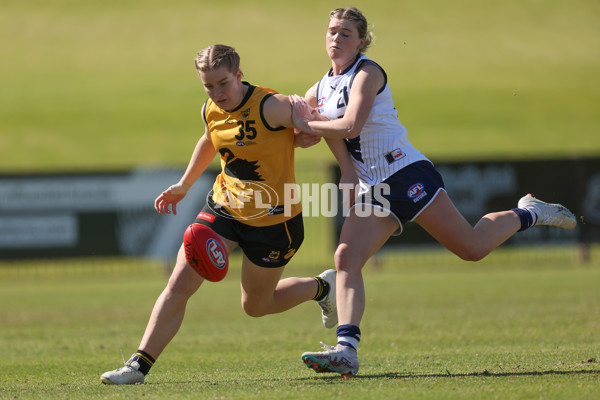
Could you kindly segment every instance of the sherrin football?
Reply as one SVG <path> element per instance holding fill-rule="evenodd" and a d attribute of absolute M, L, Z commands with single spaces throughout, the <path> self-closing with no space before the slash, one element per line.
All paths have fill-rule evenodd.
<path fill-rule="evenodd" d="M 213 282 L 217 282 L 223 279 L 226 275 L 228 271 L 228 256 L 225 245 L 215 232 L 207 226 L 193 222 L 185 231 L 183 240 L 186 260 L 191 267 L 204 278 Z"/>

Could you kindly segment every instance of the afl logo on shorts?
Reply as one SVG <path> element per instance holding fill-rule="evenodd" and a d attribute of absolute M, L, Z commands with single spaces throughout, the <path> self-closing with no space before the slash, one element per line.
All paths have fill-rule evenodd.
<path fill-rule="evenodd" d="M 225 268 L 227 258 L 226 257 L 226 251 L 216 239 L 210 238 L 206 243 L 206 248 L 209 258 L 213 265 L 219 269 Z"/>
<path fill-rule="evenodd" d="M 409 188 L 407 192 L 407 196 L 416 203 L 417 202 L 427 195 L 424 185 L 421 183 L 416 183 Z"/>

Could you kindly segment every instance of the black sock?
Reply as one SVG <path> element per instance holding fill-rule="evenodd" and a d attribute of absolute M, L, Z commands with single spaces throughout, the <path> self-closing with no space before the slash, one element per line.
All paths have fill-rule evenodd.
<path fill-rule="evenodd" d="M 143 351 L 138 349 L 131 357 L 127 362 L 128 366 L 136 361 L 139 365 L 138 370 L 145 375 L 147 375 L 150 369 L 156 361 L 152 356 L 147 353 Z"/>
<path fill-rule="evenodd" d="M 535 222 L 532 214 L 529 210 L 518 208 L 514 208 L 510 210 L 514 212 L 515 212 L 519 218 L 521 223 L 521 228 L 517 231 L 519 232 L 523 231 L 530 227 L 534 225 Z"/>
<path fill-rule="evenodd" d="M 320 301 L 324 299 L 328 294 L 330 289 L 330 285 L 323 279 L 322 278 L 317 276 L 313 278 L 317 281 L 318 286 L 317 291 L 317 292 L 313 300 L 318 301 Z"/>

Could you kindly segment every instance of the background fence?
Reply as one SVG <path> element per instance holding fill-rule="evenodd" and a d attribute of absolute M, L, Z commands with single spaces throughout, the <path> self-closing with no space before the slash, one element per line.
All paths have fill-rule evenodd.
<path fill-rule="evenodd" d="M 129 171 L 32 175 L 7 175 L 0 177 L 0 258 L 5 264 L 20 260 L 64 258 L 78 258 L 85 264 L 93 257 L 143 258 L 166 264 L 171 263 L 181 242 L 183 232 L 203 205 L 216 173 L 213 169 L 202 176 L 178 208 L 178 215 L 161 216 L 153 210 L 153 201 L 157 194 L 180 177 L 183 169 L 137 169 Z M 487 212 L 512 208 L 523 194 L 531 192 L 543 199 L 567 205 L 581 220 L 573 231 L 537 227 L 514 236 L 504 245 L 526 247 L 526 251 L 510 252 L 511 257 L 536 257 L 561 254 L 586 259 L 589 255 L 589 245 L 600 240 L 600 158 L 552 159 L 529 161 L 512 161 L 436 162 L 451 197 L 459 209 L 472 224 Z M 294 259 L 295 263 L 313 266 L 332 266 L 332 257 L 343 218 L 340 213 L 333 217 L 324 215 L 314 203 L 328 200 L 306 192 L 311 188 L 317 190 L 323 184 L 337 181 L 339 170 L 329 160 L 303 164 L 297 171 L 297 181 L 302 189 L 306 238 L 301 250 Z M 448 254 L 416 224 L 408 224 L 401 236 L 390 238 L 375 263 L 384 258 L 400 259 L 409 257 L 412 262 L 424 257 L 445 259 Z"/>

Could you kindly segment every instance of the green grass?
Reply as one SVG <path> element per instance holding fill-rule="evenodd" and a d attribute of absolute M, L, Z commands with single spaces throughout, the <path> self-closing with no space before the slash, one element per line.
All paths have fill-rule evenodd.
<path fill-rule="evenodd" d="M 98 375 L 121 364 L 120 349 L 127 357 L 136 349 L 153 303 L 166 282 L 166 273 L 160 266 L 144 261 L 106 260 L 82 263 L 72 260 L 61 266 L 59 262 L 3 264 L 0 269 L 0 349 L 0 399 L 104 398 L 140 398 L 157 399 L 212 398 L 224 399 L 379 398 L 450 399 L 596 399 L 600 394 L 600 356 L 598 339 L 600 311 L 598 248 L 594 248 L 593 263 L 583 266 L 574 261 L 572 249 L 536 253 L 534 262 L 522 262 L 516 251 L 500 250 L 479 264 L 465 263 L 444 252 L 433 254 L 381 255 L 379 266 L 371 265 L 366 268 L 367 310 L 362 326 L 363 338 L 360 348 L 361 368 L 358 377 L 347 382 L 335 375 L 316 374 L 301 365 L 300 352 L 318 348 L 318 341 L 334 342 L 334 332 L 323 330 L 315 304 L 304 304 L 285 313 L 256 319 L 245 316 L 239 305 L 239 269 L 237 261 L 224 282 L 204 285 L 189 303 L 186 319 L 178 335 L 155 365 L 144 386 L 123 387 L 101 386 Z M 285 275 L 310 275 L 320 271 L 292 263 Z"/>
<path fill-rule="evenodd" d="M 298 360 L 302 351 L 318 348 L 318 341 L 334 342 L 334 333 L 321 328 L 315 304 L 306 304 L 284 314 L 257 319 L 246 317 L 239 306 L 239 271 L 234 267 L 225 282 L 205 285 L 191 301 L 183 328 L 156 365 L 145 386 L 111 387 L 99 385 L 99 373 L 120 366 L 120 348 L 127 358 L 137 347 L 152 305 L 167 280 L 162 266 L 137 260 L 65 260 L 30 263 L 0 262 L 0 399 L 103 398 L 264 398 L 384 398 L 445 399 L 452 398 L 593 399 L 600 398 L 598 248 L 587 265 L 577 264 L 572 250 L 498 250 L 480 264 L 466 264 L 445 253 L 384 253 L 367 268 L 367 312 L 364 318 L 360 376 L 350 381 L 309 371 Z M 273 87 L 284 93 L 302 93 L 329 68 L 323 38 L 329 10 L 344 5 L 333 1 L 140 1 L 4 0 L 0 6 L 0 173 L 116 169 L 142 165 L 185 165 L 203 126 L 199 110 L 206 97 L 191 63 L 196 51 L 214 43 L 231 44 L 240 52 L 245 76 L 250 82 Z M 376 42 L 367 54 L 386 68 L 401 121 L 408 127 L 410 140 L 433 159 L 577 157 L 600 155 L 600 74 L 600 4 L 593 0 L 513 0 L 501 1 L 355 1 L 375 26 Z M 286 274 L 307 275 L 321 272 L 310 266 L 331 264 L 332 240 L 326 218 L 305 220 L 314 251 L 297 254 Z M 325 182 L 329 156 L 325 145 L 297 152 L 299 182 Z"/>
<path fill-rule="evenodd" d="M 302 2 L 256 1 L 213 2 L 192 0 L 138 2 L 134 0 L 82 2 L 67 0 L 5 0 L 0 7 L 0 47 L 4 50 L 0 71 L 0 171 L 29 171 L 65 169 L 120 168 L 144 164 L 185 165 L 203 126 L 199 111 L 206 97 L 191 63 L 196 51 L 216 42 L 236 46 L 242 57 L 242 67 L 249 81 L 273 87 L 284 93 L 302 93 L 330 67 L 324 48 L 324 35 L 329 10 L 340 6 L 339 2 L 310 0 Z M 599 155 L 600 52 L 599 3 L 593 0 L 560 1 L 512 0 L 495 3 L 473 0 L 445 1 L 357 1 L 375 28 L 376 43 L 367 53 L 386 69 L 401 119 L 415 145 L 433 158 L 531 157 Z M 325 146 L 297 152 L 300 160 L 330 157 Z"/>

